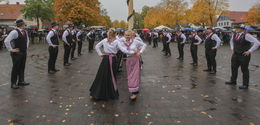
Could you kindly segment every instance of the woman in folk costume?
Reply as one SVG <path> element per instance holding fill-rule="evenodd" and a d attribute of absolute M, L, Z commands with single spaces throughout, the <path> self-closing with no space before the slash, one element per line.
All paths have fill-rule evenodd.
<path fill-rule="evenodd" d="M 119 96 L 117 87 L 116 82 L 117 82 L 116 77 L 116 71 L 117 67 L 116 62 L 116 55 L 118 51 L 118 45 L 119 41 L 116 38 L 116 33 L 114 29 L 109 29 L 108 34 L 108 38 L 106 38 L 97 44 L 95 48 L 99 56 L 100 56 L 103 58 L 97 73 L 96 76 L 96 77 L 90 89 L 90 95 L 91 95 L 93 99 L 103 100 L 112 99 L 118 99 Z M 103 52 L 99 49 L 102 47 L 104 48 Z"/>
<path fill-rule="evenodd" d="M 127 54 L 127 60 L 126 64 L 128 77 L 128 84 L 129 92 L 133 94 L 130 97 L 131 100 L 136 100 L 138 92 L 139 92 L 139 85 L 141 81 L 140 75 L 141 77 L 140 70 L 140 57 L 141 55 L 144 51 L 147 45 L 142 42 L 133 38 L 133 31 L 126 31 L 125 34 L 125 40 L 124 42 L 119 44 L 120 50 Z"/>

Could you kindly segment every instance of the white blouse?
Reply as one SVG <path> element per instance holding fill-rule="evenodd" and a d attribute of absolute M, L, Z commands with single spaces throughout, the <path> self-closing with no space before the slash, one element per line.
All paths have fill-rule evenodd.
<path fill-rule="evenodd" d="M 119 47 L 121 51 L 129 56 L 133 55 L 139 48 L 140 50 L 141 55 L 144 51 L 146 47 L 146 44 L 136 39 L 132 39 L 131 42 L 131 44 L 130 44 L 127 42 L 126 41 L 122 42 L 119 43 Z"/>
<path fill-rule="evenodd" d="M 99 56 L 103 56 L 104 55 L 101 51 L 100 49 L 103 45 L 104 50 L 103 48 L 104 53 L 109 54 L 117 54 L 118 50 L 118 45 L 119 41 L 117 40 L 115 40 L 111 43 L 109 43 L 107 38 L 104 39 L 98 43 L 95 47 L 95 49 Z"/>

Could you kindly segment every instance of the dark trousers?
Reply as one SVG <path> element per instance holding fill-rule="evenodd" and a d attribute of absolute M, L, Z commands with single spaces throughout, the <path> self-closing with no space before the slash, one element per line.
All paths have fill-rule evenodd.
<path fill-rule="evenodd" d="M 166 50 L 166 41 L 162 41 L 163 45 L 163 50 L 161 51 L 165 52 Z"/>
<path fill-rule="evenodd" d="M 74 58 L 74 55 L 76 47 L 76 42 L 72 42 L 71 47 L 71 58 Z"/>
<path fill-rule="evenodd" d="M 191 43 L 190 49 L 192 58 L 193 59 L 193 63 L 196 64 L 198 63 L 198 59 L 197 52 L 198 46 L 196 45 L 193 44 L 195 43 Z"/>
<path fill-rule="evenodd" d="M 54 71 L 56 69 L 55 66 L 58 54 L 58 49 L 59 51 L 58 47 L 55 48 L 51 46 L 49 48 L 49 56 L 48 67 L 48 71 Z"/>
<path fill-rule="evenodd" d="M 211 70 L 216 71 L 216 66 L 217 66 L 216 61 L 215 57 L 216 59 L 217 50 L 216 49 L 214 50 L 210 48 L 211 49 L 206 49 L 205 52 L 207 62 L 208 70 L 209 70 L 213 71 Z"/>
<path fill-rule="evenodd" d="M 251 55 L 247 56 L 244 56 L 241 54 L 234 53 L 232 56 L 231 63 L 231 67 L 232 73 L 231 80 L 232 82 L 236 82 L 238 74 L 238 68 L 241 67 L 241 70 L 243 74 L 243 85 L 244 85 L 248 86 L 249 84 L 249 68 L 248 70 L 250 59 L 251 59 Z"/>
<path fill-rule="evenodd" d="M 166 43 L 165 48 L 165 55 L 171 55 L 170 44 L 171 43 Z"/>
<path fill-rule="evenodd" d="M 178 46 L 179 58 L 183 59 L 184 57 L 184 46 L 185 44 L 178 43 Z"/>
<path fill-rule="evenodd" d="M 11 56 L 13 64 L 11 75 L 11 84 L 17 84 L 17 79 L 18 81 L 19 82 L 24 82 L 24 75 L 26 60 L 26 56 L 27 56 L 26 52 L 19 52 L 15 53 L 11 53 Z"/>
<path fill-rule="evenodd" d="M 71 48 L 71 46 L 64 43 L 64 64 L 65 64 L 69 63 L 69 59 Z"/>
<path fill-rule="evenodd" d="M 149 45 L 151 45 L 152 38 L 150 37 L 149 36 L 148 41 Z"/>
<path fill-rule="evenodd" d="M 79 41 L 78 42 L 78 55 L 82 54 L 81 53 L 82 47 L 83 42 L 81 40 Z"/>
<path fill-rule="evenodd" d="M 158 38 L 154 38 L 153 41 L 153 46 L 154 48 L 158 47 Z"/>
<path fill-rule="evenodd" d="M 94 44 L 94 40 L 89 40 L 89 52 L 93 50 Z"/>

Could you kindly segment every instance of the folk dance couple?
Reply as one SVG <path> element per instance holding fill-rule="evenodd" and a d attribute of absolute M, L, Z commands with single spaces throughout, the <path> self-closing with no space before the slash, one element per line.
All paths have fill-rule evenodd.
<path fill-rule="evenodd" d="M 127 54 L 127 60 L 126 64 L 128 77 L 128 85 L 129 91 L 132 95 L 130 97 L 131 100 L 136 100 L 138 92 L 139 92 L 140 76 L 140 58 L 141 54 L 145 51 L 146 45 L 141 41 L 135 38 L 132 31 L 126 31 L 124 35 L 124 38 L 121 38 L 120 40 L 116 38 L 116 33 L 114 29 L 110 29 L 108 32 L 108 38 L 105 39 L 98 43 L 95 48 L 99 56 L 103 57 L 102 61 L 99 68 L 94 81 L 90 89 L 90 95 L 91 95 L 93 99 L 103 100 L 112 99 L 118 99 L 119 95 L 118 91 L 116 75 L 117 67 L 117 63 L 116 65 L 117 59 L 116 54 L 120 49 L 123 53 Z M 103 51 L 100 50 L 101 47 L 103 47 Z"/>

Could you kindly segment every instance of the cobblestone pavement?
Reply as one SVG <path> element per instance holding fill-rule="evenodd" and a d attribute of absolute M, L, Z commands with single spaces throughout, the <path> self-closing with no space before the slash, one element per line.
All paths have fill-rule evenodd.
<path fill-rule="evenodd" d="M 141 91 L 136 102 L 130 102 L 128 98 L 129 94 L 127 88 L 126 72 L 125 70 L 118 76 L 118 80 L 120 96 L 119 100 L 111 101 L 103 101 L 95 102 L 90 100 L 89 93 L 89 89 L 93 81 L 101 60 L 96 53 L 87 53 L 87 46 L 85 42 L 83 55 L 73 62 L 72 66 L 66 68 L 62 66 L 63 52 L 63 48 L 60 47 L 58 62 L 58 67 L 61 71 L 52 76 L 47 73 L 47 62 L 48 58 L 47 45 L 31 45 L 28 54 L 26 69 L 26 81 L 31 83 L 31 85 L 17 90 L 10 89 L 10 82 L 11 60 L 9 53 L 4 50 L 0 51 L 1 58 L 0 61 L 0 79 L 0 124 L 3 125 L 173 125 L 177 124 L 184 125 L 260 125 L 260 90 L 259 86 L 260 80 L 259 76 L 260 71 L 259 67 L 260 63 L 260 51 L 255 52 L 252 56 L 250 65 L 251 81 L 251 85 L 249 90 L 240 90 L 236 87 L 225 85 L 224 82 L 230 78 L 230 62 L 231 52 L 228 46 L 222 46 L 218 51 L 217 61 L 218 65 L 218 71 L 216 75 L 210 75 L 202 71 L 206 66 L 203 46 L 199 46 L 199 66 L 195 67 L 190 65 L 191 59 L 189 45 L 185 45 L 185 58 L 183 62 L 176 60 L 177 50 L 176 44 L 171 44 L 172 52 L 172 57 L 164 57 L 161 52 L 161 42 L 159 48 L 154 49 L 149 45 L 143 56 L 144 63 L 142 73 Z M 238 84 L 241 84 L 242 79 L 240 71 Z"/>

